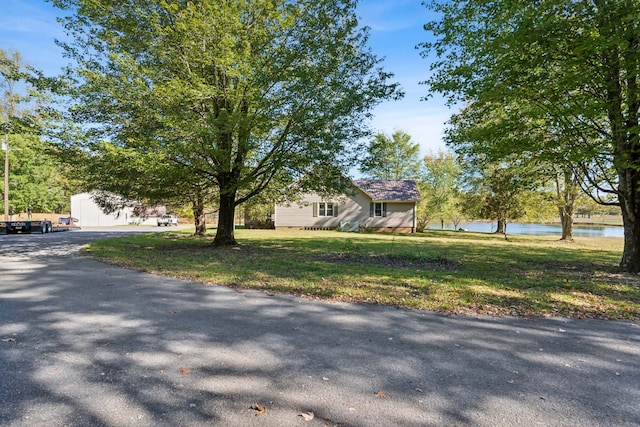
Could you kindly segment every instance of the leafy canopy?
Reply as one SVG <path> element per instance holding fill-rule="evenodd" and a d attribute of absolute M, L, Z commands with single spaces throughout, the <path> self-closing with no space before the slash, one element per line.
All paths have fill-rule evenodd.
<path fill-rule="evenodd" d="M 378 133 L 370 140 L 366 155 L 363 160 L 360 166 L 360 171 L 371 178 L 376 179 L 391 180 L 412 179 L 417 177 L 420 171 L 419 144 L 412 141 L 409 134 L 401 130 L 397 130 L 390 136 L 383 133 Z"/>
<path fill-rule="evenodd" d="M 115 2 L 108 0 L 54 0 L 54 4 L 73 13 L 63 21 L 74 41 L 65 46 L 67 53 L 76 59 L 73 117 L 90 126 L 94 137 L 88 149 L 105 138 L 111 143 L 145 154 L 158 155 L 187 174 L 204 179 L 219 190 L 221 243 L 235 243 L 232 232 L 234 208 L 275 183 L 281 188 L 312 171 L 329 166 L 346 172 L 354 162 L 360 140 L 368 134 L 369 110 L 382 100 L 401 95 L 396 84 L 389 83 L 390 75 L 381 69 L 380 61 L 367 46 L 368 30 L 359 27 L 355 14 L 355 2 L 327 0 L 293 2 L 285 0 L 202 0 L 198 1 L 134 0 Z"/>
<path fill-rule="evenodd" d="M 534 2 L 485 0 L 434 0 L 427 5 L 439 14 L 440 19 L 427 23 L 424 28 L 434 34 L 434 40 L 421 45 L 424 55 L 435 52 L 438 58 L 430 67 L 433 72 L 426 82 L 431 89 L 445 94 L 451 105 L 468 105 L 463 117 L 454 118 L 454 123 L 467 127 L 459 135 L 470 138 L 476 153 L 510 156 L 515 153 L 530 153 L 535 157 L 575 166 L 588 184 L 587 190 L 603 201 L 618 203 L 621 208 L 625 229 L 625 247 L 621 263 L 623 271 L 640 272 L 640 126 L 640 92 L 637 87 L 640 74 L 640 22 L 638 18 L 639 0 L 543 0 Z M 490 130 L 497 130 L 493 141 Z"/>

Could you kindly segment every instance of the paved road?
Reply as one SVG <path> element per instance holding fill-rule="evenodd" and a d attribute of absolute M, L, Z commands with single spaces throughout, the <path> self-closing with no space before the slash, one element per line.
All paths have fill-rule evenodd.
<path fill-rule="evenodd" d="M 0 426 L 453 426 L 640 426 L 640 327 L 639 323 L 588 320 L 460 317 L 366 305 L 332 304 L 251 291 L 244 292 L 134 272 L 95 262 L 78 253 L 85 242 L 124 231 L 86 231 L 26 236 L 0 236 Z M 251 407 L 257 403 L 268 408 L 262 415 Z M 299 414 L 313 412 L 314 418 L 308 422 Z"/>

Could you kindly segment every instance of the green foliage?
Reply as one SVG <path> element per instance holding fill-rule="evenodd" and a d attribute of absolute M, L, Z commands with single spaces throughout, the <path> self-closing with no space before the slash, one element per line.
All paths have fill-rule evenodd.
<path fill-rule="evenodd" d="M 2 91 L 0 98 L 0 139 L 4 145 L 8 146 L 9 165 L 8 176 L 9 192 L 8 197 L 9 201 L 7 213 L 38 212 L 61 212 L 69 210 L 69 197 L 74 188 L 73 181 L 63 176 L 64 168 L 57 159 L 52 146 L 40 138 L 39 134 L 49 118 L 46 107 L 47 93 L 34 85 L 39 75 L 37 71 L 25 64 L 19 52 L 8 53 L 0 49 L 0 87 Z M 3 179 L 0 185 L 4 194 L 6 190 Z M 6 151 L 2 151 L 2 164 L 4 165 Z M 0 204 L 5 211 L 4 196 Z"/>
<path fill-rule="evenodd" d="M 619 216 L 620 214 L 619 209 L 613 206 L 608 206 L 610 205 L 596 203 L 593 199 L 583 194 L 580 194 L 577 199 L 576 206 L 576 215 L 582 218 L 597 218 L 602 219 L 607 216 Z"/>
<path fill-rule="evenodd" d="M 497 220 L 497 232 L 504 233 L 506 224 L 526 217 L 527 208 L 538 195 L 535 190 L 537 185 L 536 169 L 514 159 L 510 162 L 493 163 L 479 157 L 475 158 L 467 158 L 465 164 L 472 164 L 466 168 L 467 180 L 467 186 L 460 205 L 462 212 L 469 218 Z"/>
<path fill-rule="evenodd" d="M 206 180 L 189 174 L 182 168 L 176 166 L 160 153 L 143 153 L 133 148 L 120 146 L 112 143 L 103 142 L 94 144 L 91 157 L 83 159 L 85 174 L 90 182 L 94 184 L 94 189 L 106 190 L 118 195 L 125 200 L 136 200 L 148 206 L 170 202 L 174 205 L 181 206 L 188 204 L 194 200 L 199 191 L 204 192 L 207 187 Z M 213 200 L 217 194 L 211 192 L 209 199 Z M 114 205 L 111 210 L 116 210 L 122 207 Z"/>
<path fill-rule="evenodd" d="M 94 135 L 88 148 L 94 150 L 105 139 L 136 155 L 157 157 L 177 183 L 179 177 L 218 195 L 220 213 L 216 244 L 234 244 L 233 221 L 235 207 L 273 185 L 282 188 L 311 171 L 330 164 L 346 173 L 359 150 L 358 141 L 368 134 L 367 112 L 383 99 L 399 95 L 396 85 L 388 82 L 390 75 L 380 68 L 380 61 L 366 46 L 368 30 L 359 28 L 355 13 L 355 2 L 326 0 L 300 3 L 278 0 L 176 2 L 136 0 L 115 3 L 110 0 L 54 0 L 54 4 L 73 13 L 64 23 L 74 41 L 65 50 L 79 62 L 74 73 L 79 77 L 72 93 L 76 104 L 72 110 L 73 116 L 80 123 L 91 123 Z"/>
<path fill-rule="evenodd" d="M 557 221 L 558 217 L 558 208 L 556 202 L 556 197 L 555 193 L 541 189 L 535 190 L 525 191 L 523 195 L 523 206 L 524 214 L 519 220 L 523 222 L 532 223 L 541 223 Z"/>
<path fill-rule="evenodd" d="M 431 220 L 439 220 L 443 228 L 445 221 L 459 222 L 460 215 L 458 207 L 458 198 L 460 187 L 461 167 L 454 155 L 440 150 L 438 153 L 431 153 L 424 157 L 423 164 L 418 183 L 422 199 L 418 207 L 418 231 L 423 231 Z"/>
<path fill-rule="evenodd" d="M 274 224 L 272 220 L 272 214 L 273 216 L 275 206 L 273 201 L 260 201 L 258 197 L 257 197 L 246 203 L 241 206 L 243 213 L 244 221 L 244 225 L 247 229 L 251 228 L 272 229 L 274 228 Z"/>
<path fill-rule="evenodd" d="M 9 187 L 10 195 L 9 202 L 10 212 L 17 213 L 28 212 L 69 212 L 69 188 L 65 186 L 66 178 L 60 173 L 59 164 L 56 159 L 48 154 L 48 144 L 44 143 L 35 135 L 12 135 L 8 138 L 10 150 L 9 155 Z"/>
<path fill-rule="evenodd" d="M 421 167 L 419 157 L 419 144 L 411 141 L 411 136 L 404 131 L 396 130 L 391 137 L 382 133 L 376 134 L 374 138 L 370 140 L 367 150 L 367 154 L 360 165 L 360 172 L 373 179 L 392 180 L 413 179 L 417 177 Z"/>
<path fill-rule="evenodd" d="M 640 177 L 636 172 L 640 167 L 639 146 L 640 91 L 636 88 L 640 70 L 640 26 L 637 19 L 640 3 L 636 0 L 602 1 L 545 0 L 534 2 L 508 1 L 461 0 L 445 1 L 435 0 L 428 5 L 442 18 L 426 24 L 425 28 L 435 35 L 434 42 L 422 44 L 425 56 L 434 51 L 440 58 L 432 64 L 432 75 L 426 82 L 431 89 L 444 93 L 451 104 L 466 103 L 467 109 L 452 119 L 455 129 L 453 138 L 462 143 L 462 138 L 496 160 L 502 155 L 520 153 L 533 160 L 542 160 L 576 168 L 586 183 L 587 194 L 597 199 L 621 204 L 627 242 L 620 266 L 628 272 L 640 272 L 640 237 L 636 231 L 640 210 L 638 189 Z"/>
<path fill-rule="evenodd" d="M 578 192 L 583 185 L 588 195 L 592 188 L 584 178 L 585 162 L 574 162 L 565 150 L 565 146 L 571 146 L 571 136 L 562 135 L 555 132 L 549 121 L 542 120 L 532 121 L 521 108 L 515 113 L 516 108 L 522 106 L 522 102 L 507 108 L 491 103 L 484 105 L 473 103 L 451 118 L 449 127 L 446 132 L 446 141 L 459 155 L 471 158 L 482 158 L 498 163 L 506 158 L 519 159 L 521 163 L 526 163 L 530 173 L 536 176 L 541 191 L 554 193 L 555 212 L 550 215 L 559 216 L 563 229 L 563 239 L 571 240 L 572 217 Z M 540 200 L 535 192 L 530 194 L 532 198 L 531 202 L 523 201 L 529 206 L 522 220 L 531 220 L 549 218 L 549 207 L 548 198 Z"/>

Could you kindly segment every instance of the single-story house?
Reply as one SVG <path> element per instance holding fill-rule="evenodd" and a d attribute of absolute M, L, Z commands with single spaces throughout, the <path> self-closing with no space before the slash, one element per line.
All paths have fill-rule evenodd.
<path fill-rule="evenodd" d="M 346 231 L 356 231 L 362 228 L 379 231 L 414 233 L 416 229 L 416 207 L 421 195 L 414 180 L 353 180 L 354 187 L 351 193 L 328 199 L 316 194 L 305 194 L 299 201 L 287 204 L 278 204 L 275 208 L 275 228 L 320 229 L 335 229 L 340 228 Z"/>
<path fill-rule="evenodd" d="M 128 206 L 111 213 L 105 213 L 99 205 L 95 202 L 93 193 L 88 192 L 76 194 L 71 196 L 71 216 L 78 219 L 77 225 L 82 226 L 113 226 L 134 224 L 141 225 L 156 225 L 156 216 L 166 213 L 166 209 L 163 205 L 158 210 L 148 214 L 143 213 L 143 217 L 138 215 L 133 206 Z"/>

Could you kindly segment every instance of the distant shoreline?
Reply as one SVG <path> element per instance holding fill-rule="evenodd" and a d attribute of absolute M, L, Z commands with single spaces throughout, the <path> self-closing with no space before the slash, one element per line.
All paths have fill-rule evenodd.
<path fill-rule="evenodd" d="M 600 220 L 593 218 L 574 218 L 573 223 L 575 225 L 605 226 L 618 226 L 622 227 L 623 223 L 622 218 L 618 216 L 614 217 L 606 217 Z M 559 221 L 555 222 L 554 223 L 562 224 Z"/>
<path fill-rule="evenodd" d="M 623 224 L 620 222 L 578 222 L 574 221 L 572 225 L 587 226 L 606 226 L 619 227 L 623 227 Z M 560 221 L 551 223 L 554 224 L 561 225 Z"/>
<path fill-rule="evenodd" d="M 623 225 L 622 220 L 618 218 L 605 219 L 601 220 L 587 219 L 575 219 L 574 217 L 573 224 L 575 226 L 603 226 L 622 227 Z M 524 222 L 516 221 L 511 222 L 508 224 L 519 224 L 542 225 L 555 225 L 560 226 L 562 225 L 560 221 L 554 220 L 556 221 L 542 221 L 538 222 L 534 221 L 522 221 Z M 483 223 L 495 223 L 495 220 L 472 220 L 470 221 L 462 221 L 462 223 L 470 222 Z"/>

